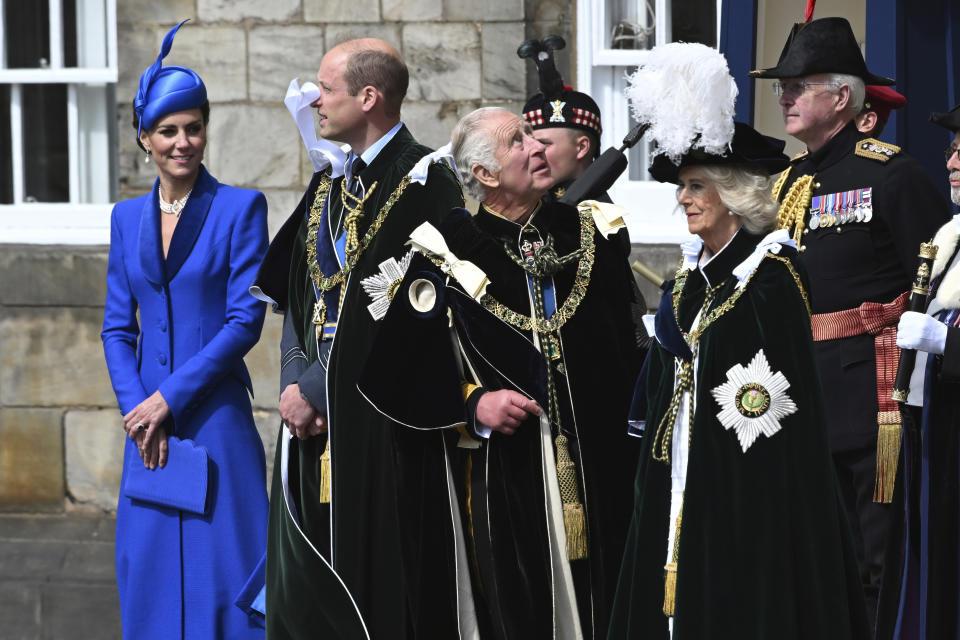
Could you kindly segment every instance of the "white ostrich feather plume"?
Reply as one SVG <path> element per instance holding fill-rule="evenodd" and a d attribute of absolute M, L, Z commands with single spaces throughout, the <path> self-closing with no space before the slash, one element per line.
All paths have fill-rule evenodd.
<path fill-rule="evenodd" d="M 625 91 L 634 118 L 638 123 L 651 124 L 645 138 L 657 142 L 657 153 L 667 155 L 675 164 L 694 145 L 712 154 L 721 155 L 728 151 L 734 134 L 734 105 L 738 90 L 728 68 L 726 58 L 716 50 L 699 43 L 671 43 L 653 48 L 635 73 L 628 75 L 628 86 Z"/>

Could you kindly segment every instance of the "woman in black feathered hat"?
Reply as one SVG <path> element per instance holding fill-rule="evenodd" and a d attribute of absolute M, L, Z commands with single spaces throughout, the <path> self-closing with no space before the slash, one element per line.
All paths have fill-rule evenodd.
<path fill-rule="evenodd" d="M 636 503 L 611 619 L 609 638 L 746 639 L 868 638 L 866 612 L 857 569 L 827 447 L 823 400 L 813 352 L 806 277 L 787 230 L 774 230 L 777 208 L 770 196 L 770 175 L 787 167 L 782 141 L 762 135 L 738 122 L 726 154 L 709 153 L 694 146 L 674 162 L 658 155 L 649 171 L 657 180 L 677 183 L 677 198 L 694 238 L 682 245 L 683 260 L 673 282 L 667 283 L 655 321 L 656 342 L 651 349 L 637 407 L 642 406 L 643 444 L 636 482 Z"/>

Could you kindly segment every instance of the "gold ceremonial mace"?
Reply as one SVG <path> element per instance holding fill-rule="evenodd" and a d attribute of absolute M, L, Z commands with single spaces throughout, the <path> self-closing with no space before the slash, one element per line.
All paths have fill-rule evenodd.
<path fill-rule="evenodd" d="M 918 257 L 919 261 L 918 268 L 909 299 L 909 310 L 921 313 L 925 312 L 928 304 L 930 289 L 930 281 L 933 263 L 937 255 L 938 247 L 931 242 L 921 244 Z M 910 380 L 915 364 L 916 354 L 915 350 L 902 349 L 900 355 L 891 400 L 902 404 L 907 401 Z"/>

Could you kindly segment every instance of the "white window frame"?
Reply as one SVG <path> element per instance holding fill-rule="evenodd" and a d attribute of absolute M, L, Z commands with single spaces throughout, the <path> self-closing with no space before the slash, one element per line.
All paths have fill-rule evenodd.
<path fill-rule="evenodd" d="M 607 67 L 635 67 L 642 61 L 646 50 L 619 49 L 605 49 L 608 0 L 577 0 L 577 88 L 591 94 L 600 108 L 603 120 L 602 149 L 621 146 L 623 138 L 635 123 L 624 108 L 625 97 L 617 94 L 610 84 L 594 85 L 598 70 Z M 678 243 L 690 238 L 684 216 L 676 214 L 677 206 L 674 184 L 662 184 L 652 180 L 631 180 L 627 169 L 609 191 L 612 200 L 630 211 L 627 222 L 632 242 L 643 244 Z M 669 10 L 673 0 L 649 0 L 655 11 L 656 45 L 667 44 L 666 36 L 671 30 Z M 717 43 L 719 43 L 722 0 L 716 0 Z M 641 15 L 647 14 L 646 0 L 634 0 Z"/>
<path fill-rule="evenodd" d="M 81 0 L 77 3 L 78 49 L 84 46 L 84 40 L 106 43 L 103 65 L 64 68 L 61 0 L 49 0 L 50 59 L 48 68 L 6 69 L 5 25 L 2 19 L 5 2 L 20 2 L 26 0 L 0 0 L 0 84 L 10 85 L 10 122 L 0 124 L 0 132 L 10 131 L 11 140 L 13 204 L 0 204 L 0 243 L 61 244 L 109 244 L 113 151 L 110 144 L 109 128 L 116 125 L 109 117 L 110 110 L 105 108 L 111 92 L 104 90 L 110 84 L 116 84 L 118 75 L 116 0 L 96 0 L 91 8 Z M 26 84 L 65 84 L 67 89 L 67 110 L 69 185 L 69 201 L 62 203 L 43 203 L 25 202 L 23 193 L 24 145 L 22 126 L 22 87 Z"/>

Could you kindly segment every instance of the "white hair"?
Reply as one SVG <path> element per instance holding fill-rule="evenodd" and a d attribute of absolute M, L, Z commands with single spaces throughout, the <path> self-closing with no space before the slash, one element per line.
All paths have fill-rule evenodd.
<path fill-rule="evenodd" d="M 752 234 L 766 233 L 772 230 L 776 221 L 778 205 L 772 200 L 771 191 L 772 179 L 765 171 L 746 165 L 700 165 L 699 168 L 716 189 L 722 203 L 731 212 L 740 217 L 744 228 Z"/>
<path fill-rule="evenodd" d="M 451 145 L 454 158 L 463 187 L 469 196 L 479 201 L 485 201 L 489 190 L 475 177 L 472 167 L 479 165 L 492 172 L 499 172 L 501 167 L 496 157 L 498 145 L 494 133 L 483 125 L 488 116 L 495 112 L 512 113 L 506 109 L 501 107 L 481 107 L 463 117 L 454 128 L 451 135 Z"/>
<path fill-rule="evenodd" d="M 849 114 L 855 115 L 859 114 L 863 107 L 865 99 L 865 83 L 863 79 L 857 76 L 845 74 L 831 73 L 828 81 L 834 84 L 833 93 L 839 92 L 840 86 L 845 84 L 849 86 L 850 94 L 849 102 L 845 112 Z"/>

